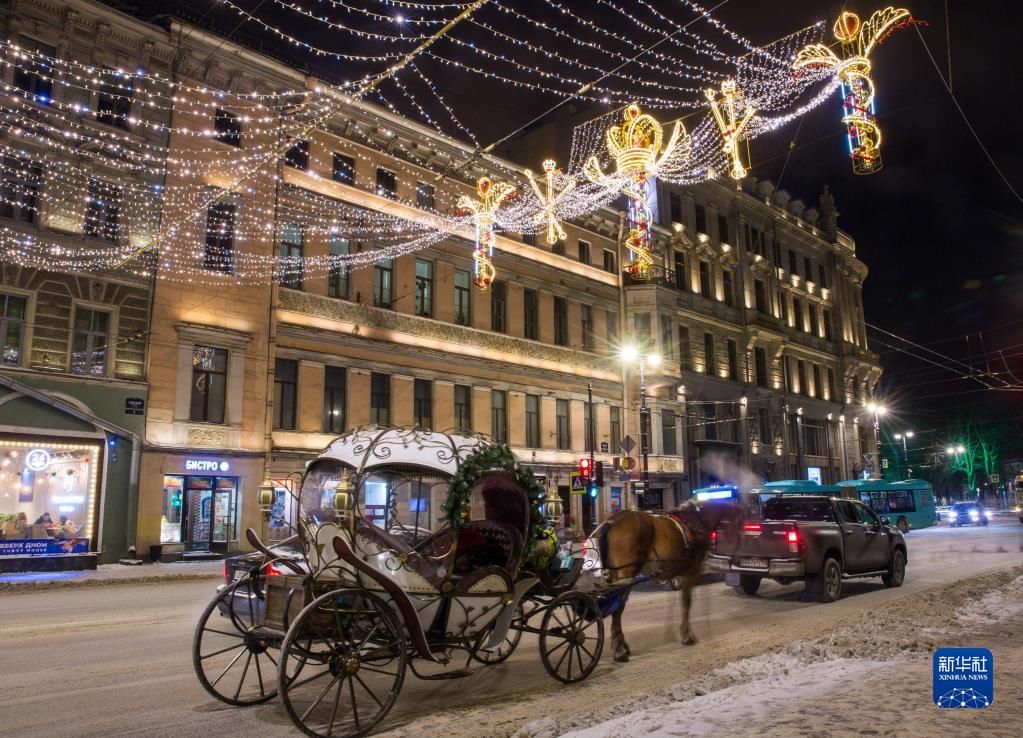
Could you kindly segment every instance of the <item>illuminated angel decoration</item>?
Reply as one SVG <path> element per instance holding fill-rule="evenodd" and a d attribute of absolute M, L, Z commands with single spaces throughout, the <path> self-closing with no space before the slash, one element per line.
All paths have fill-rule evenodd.
<path fill-rule="evenodd" d="M 823 44 L 812 44 L 799 51 L 793 66 L 797 70 L 818 65 L 834 69 L 842 83 L 843 103 L 843 122 L 847 127 L 853 170 L 856 174 L 869 174 L 878 171 L 883 166 L 880 153 L 881 133 L 875 117 L 874 103 L 875 87 L 870 75 L 871 70 L 870 53 L 890 33 L 902 24 L 911 20 L 910 10 L 888 7 L 872 14 L 866 22 L 861 23 L 859 16 L 851 12 L 843 12 L 833 26 L 834 35 L 841 42 L 842 59 Z"/>
<path fill-rule="evenodd" d="M 493 250 L 495 214 L 502 203 L 516 191 L 515 187 L 507 183 L 496 183 L 484 176 L 478 180 L 477 187 L 478 200 L 464 195 L 460 196 L 457 203 L 458 208 L 472 212 L 476 226 L 476 240 L 473 254 L 474 264 L 474 281 L 479 290 L 486 291 L 492 284 L 496 273 L 492 262 Z"/>
<path fill-rule="evenodd" d="M 723 152 L 731 158 L 732 164 L 729 174 L 737 183 L 747 176 L 747 171 L 741 160 L 739 152 L 739 144 L 743 137 L 744 131 L 756 111 L 746 103 L 745 99 L 734 80 L 726 80 L 722 82 L 720 93 L 723 99 L 718 100 L 718 92 L 711 88 L 705 90 L 705 95 L 710 103 L 713 114 L 723 139 Z M 742 110 L 742 116 L 738 116 L 738 110 Z"/>
<path fill-rule="evenodd" d="M 596 156 L 590 158 L 584 168 L 584 175 L 594 183 L 607 187 L 619 187 L 621 178 L 628 182 L 622 190 L 629 198 L 629 233 L 626 244 L 631 253 L 632 261 L 628 268 L 633 277 L 647 279 L 653 261 L 649 240 L 649 232 L 652 216 L 649 203 L 648 180 L 657 174 L 660 166 L 680 150 L 688 150 L 690 139 L 680 121 L 676 122 L 671 137 L 665 145 L 662 125 L 648 114 L 642 114 L 638 105 L 630 104 L 624 111 L 624 125 L 610 127 L 606 132 L 607 149 L 616 162 L 616 177 L 604 173 Z"/>
<path fill-rule="evenodd" d="M 526 175 L 541 206 L 541 218 L 546 221 L 547 229 L 547 242 L 552 245 L 566 238 L 566 234 L 557 216 L 556 210 L 559 203 L 576 185 L 576 180 L 570 180 L 563 190 L 555 195 L 555 178 L 558 173 L 554 159 L 547 159 L 542 164 L 545 176 L 546 190 L 545 195 L 537 183 L 531 170 L 525 170 Z"/>

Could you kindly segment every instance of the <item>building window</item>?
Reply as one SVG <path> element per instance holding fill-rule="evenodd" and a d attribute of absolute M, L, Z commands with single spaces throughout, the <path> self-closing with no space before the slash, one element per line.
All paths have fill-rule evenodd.
<path fill-rule="evenodd" d="M 731 243 L 729 236 L 729 225 L 727 216 L 723 215 L 718 215 L 718 229 L 719 241 L 723 243 Z"/>
<path fill-rule="evenodd" d="M 374 263 L 373 272 L 373 306 L 381 308 L 390 309 L 392 305 L 393 260 L 388 258 L 379 260 Z"/>
<path fill-rule="evenodd" d="M 552 252 L 553 254 L 565 256 L 565 242 L 563 239 L 559 239 L 556 243 L 552 245 Z"/>
<path fill-rule="evenodd" d="M 537 242 L 537 235 L 534 233 L 521 233 L 521 239 L 524 244 L 535 247 Z"/>
<path fill-rule="evenodd" d="M 492 415 L 491 420 L 491 434 L 494 440 L 503 443 L 507 443 L 507 424 L 506 391 L 492 390 L 491 393 Z"/>
<path fill-rule="evenodd" d="M 324 389 L 323 433 L 341 433 L 345 430 L 346 418 L 346 371 L 343 367 L 325 366 Z"/>
<path fill-rule="evenodd" d="M 794 327 L 798 330 L 805 330 L 805 325 L 803 313 L 803 307 L 801 299 L 794 297 L 793 300 L 793 311 Z"/>
<path fill-rule="evenodd" d="M 789 357 L 783 357 L 784 372 L 784 376 L 786 392 L 790 394 L 795 394 L 794 379 L 792 375 L 792 359 Z"/>
<path fill-rule="evenodd" d="M 717 429 L 716 408 L 715 403 L 703 403 L 703 420 L 704 438 L 707 440 L 716 440 L 718 437 Z"/>
<path fill-rule="evenodd" d="M 86 235 L 110 241 L 117 241 L 119 233 L 119 220 L 123 191 L 121 187 L 91 176 L 88 185 L 88 197 L 84 223 L 84 231 Z"/>
<path fill-rule="evenodd" d="M 818 265 L 818 283 L 821 288 L 828 288 L 827 272 L 824 265 Z"/>
<path fill-rule="evenodd" d="M 507 310 L 507 294 L 506 283 L 503 281 L 494 281 L 491 286 L 491 329 L 496 332 L 504 333 L 507 328 L 506 312 Z"/>
<path fill-rule="evenodd" d="M 568 330 L 567 307 L 567 300 L 562 297 L 554 297 L 553 305 L 554 309 L 554 341 L 556 345 L 568 346 Z"/>
<path fill-rule="evenodd" d="M 788 301 L 788 297 L 785 292 L 780 290 L 778 294 L 780 313 L 780 317 L 784 324 L 788 326 L 789 320 Z"/>
<path fill-rule="evenodd" d="M 281 261 L 280 270 L 280 286 L 300 291 L 303 287 L 304 266 L 303 257 L 303 233 L 300 227 L 293 225 L 285 225 L 282 230 L 282 239 L 280 249 Z"/>
<path fill-rule="evenodd" d="M 822 312 L 824 327 L 824 338 L 829 341 L 834 341 L 833 335 L 832 314 L 827 310 L 823 310 Z"/>
<path fill-rule="evenodd" d="M 605 249 L 603 251 L 603 269 L 607 272 L 612 273 L 616 273 L 616 255 L 614 251 Z"/>
<path fill-rule="evenodd" d="M 705 374 L 712 376 L 716 374 L 715 360 L 714 337 L 712 333 L 704 333 Z"/>
<path fill-rule="evenodd" d="M 296 426 L 298 364 L 296 360 L 277 358 L 275 362 L 274 389 L 274 409 L 273 428 L 285 430 L 294 430 Z"/>
<path fill-rule="evenodd" d="M 385 374 L 371 373 L 370 402 L 370 422 L 377 425 L 384 426 L 390 426 L 390 404 L 391 398 L 390 375 Z"/>
<path fill-rule="evenodd" d="M 682 202 L 681 195 L 675 192 L 671 192 L 669 195 L 669 208 L 670 218 L 672 222 L 683 223 L 684 221 Z"/>
<path fill-rule="evenodd" d="M 556 399 L 556 445 L 559 450 L 569 450 L 571 442 L 570 431 L 569 404 L 568 400 L 560 399 Z"/>
<path fill-rule="evenodd" d="M 653 339 L 651 325 L 651 317 L 649 313 L 636 313 L 633 318 L 634 332 L 639 350 L 645 352 L 652 348 Z"/>
<path fill-rule="evenodd" d="M 236 147 L 241 147 L 242 143 L 242 125 L 238 115 L 222 109 L 218 108 L 215 111 L 214 121 L 215 139 L 223 143 Z"/>
<path fill-rule="evenodd" d="M 756 382 L 759 387 L 768 388 L 769 384 L 767 354 L 766 349 L 762 347 L 756 347 L 754 351 L 755 357 L 755 362 Z"/>
<path fill-rule="evenodd" d="M 348 240 L 335 235 L 331 237 L 329 248 L 332 259 L 328 273 L 328 296 L 345 300 L 350 299 L 350 274 L 347 262 L 341 259 L 350 255 L 350 244 Z"/>
<path fill-rule="evenodd" d="M 688 280 L 685 255 L 682 251 L 674 251 L 674 280 L 676 289 L 684 291 L 688 291 Z"/>
<path fill-rule="evenodd" d="M 618 315 L 611 311 L 606 311 L 606 328 L 608 349 L 611 351 L 615 350 L 619 342 Z"/>
<path fill-rule="evenodd" d="M 419 379 L 415 379 L 413 390 L 413 423 L 421 429 L 428 430 L 432 428 L 432 382 L 427 380 Z"/>
<path fill-rule="evenodd" d="M 773 439 L 771 435 L 769 412 L 767 408 L 759 408 L 757 417 L 758 421 L 758 429 L 759 441 L 761 445 L 773 445 Z"/>
<path fill-rule="evenodd" d="M 699 263 L 700 287 L 700 292 L 702 296 L 708 299 L 712 298 L 712 288 L 710 272 L 710 263 L 701 259 Z"/>
<path fill-rule="evenodd" d="M 578 261 L 587 265 L 591 265 L 591 244 L 588 242 L 580 239 L 578 242 Z"/>
<path fill-rule="evenodd" d="M 811 303 L 808 306 L 809 321 L 808 332 L 815 336 L 819 336 L 820 329 L 819 325 L 817 308 L 815 304 Z"/>
<path fill-rule="evenodd" d="M 610 448 L 612 453 L 617 454 L 621 454 L 622 427 L 621 408 L 616 406 L 610 406 Z"/>
<path fill-rule="evenodd" d="M 432 314 L 433 267 L 431 261 L 416 258 L 415 313 L 416 315 L 429 318 Z"/>
<path fill-rule="evenodd" d="M 823 387 L 821 381 L 820 365 L 813 364 L 812 369 L 813 385 L 811 395 L 815 397 L 822 397 L 823 393 Z"/>
<path fill-rule="evenodd" d="M 806 456 L 821 456 L 823 445 L 822 441 L 823 429 L 819 421 L 806 418 L 802 419 L 802 425 L 804 440 L 804 448 Z"/>
<path fill-rule="evenodd" d="M 206 233 L 204 259 L 204 269 L 229 273 L 233 272 L 233 243 L 236 206 L 231 203 L 216 202 L 210 206 L 207 213 Z"/>
<path fill-rule="evenodd" d="M 454 276 L 454 320 L 456 324 L 467 326 L 471 324 L 471 291 L 470 287 L 471 279 L 469 271 L 467 270 L 456 269 Z"/>
<path fill-rule="evenodd" d="M 662 429 L 662 454 L 670 456 L 677 455 L 677 445 L 675 415 L 673 411 L 666 409 L 662 409 L 661 413 Z"/>
<path fill-rule="evenodd" d="M 797 377 L 799 385 L 798 390 L 800 394 L 809 395 L 805 363 L 803 360 L 797 360 Z"/>
<path fill-rule="evenodd" d="M 766 297 L 766 285 L 764 281 L 759 279 L 754 279 L 754 288 L 755 308 L 760 314 L 769 314 Z"/>
<path fill-rule="evenodd" d="M 797 255 L 793 250 L 789 250 L 789 270 L 791 275 L 798 276 Z"/>
<path fill-rule="evenodd" d="M 302 171 L 308 171 L 309 168 L 310 144 L 308 140 L 298 140 L 285 152 L 284 163 L 289 166 Z"/>
<path fill-rule="evenodd" d="M 723 283 L 723 291 L 724 301 L 726 305 L 734 307 L 735 303 L 734 287 L 733 278 L 733 274 L 731 270 L 726 269 L 722 271 Z"/>
<path fill-rule="evenodd" d="M 397 182 L 395 173 L 378 166 L 376 176 L 376 194 L 392 199 L 397 199 Z"/>
<path fill-rule="evenodd" d="M 737 346 L 736 341 L 729 339 L 727 343 L 728 378 L 734 381 L 738 380 L 739 376 Z"/>
<path fill-rule="evenodd" d="M 541 444 L 540 441 L 540 399 L 538 395 L 525 395 L 525 434 L 526 438 L 525 443 L 527 448 L 539 448 Z"/>
<path fill-rule="evenodd" d="M 590 305 L 584 304 L 580 306 L 582 338 L 582 349 L 591 351 L 594 347 L 594 329 L 592 315 L 592 309 Z"/>
<path fill-rule="evenodd" d="M 538 294 L 536 290 L 528 289 L 523 289 L 523 329 L 525 338 L 533 340 L 538 340 L 539 336 L 539 311 Z"/>
<path fill-rule="evenodd" d="M 829 367 L 827 370 L 828 384 L 829 395 L 828 399 L 832 402 L 840 402 L 836 389 L 835 373 L 833 369 Z"/>
<path fill-rule="evenodd" d="M 21 58 L 14 70 L 14 86 L 26 93 L 29 99 L 42 104 L 49 104 L 52 100 L 51 96 L 54 72 L 48 60 L 57 57 L 57 48 L 25 36 L 20 36 L 18 40 L 18 47 L 25 52 L 48 58 Z"/>
<path fill-rule="evenodd" d="M 228 350 L 218 348 L 197 345 L 193 347 L 191 396 L 189 420 L 197 422 L 223 423 L 225 416 L 227 370 L 228 366 Z"/>
<path fill-rule="evenodd" d="M 421 182 L 417 182 L 416 193 L 416 203 L 418 208 L 431 210 L 435 209 L 435 186 Z"/>
<path fill-rule="evenodd" d="M 707 221 L 707 214 L 705 206 L 696 203 L 695 208 L 695 232 L 702 234 L 708 234 Z"/>
<path fill-rule="evenodd" d="M 73 374 L 93 376 L 105 376 L 107 369 L 110 313 L 87 308 L 78 308 L 75 313 L 70 370 Z"/>
<path fill-rule="evenodd" d="M 454 420 L 456 429 L 460 431 L 470 431 L 472 428 L 471 415 L 471 387 L 464 385 L 454 385 Z"/>
<path fill-rule="evenodd" d="M 133 98 L 133 82 L 131 76 L 123 75 L 115 70 L 107 68 L 101 74 L 101 79 L 97 95 L 96 120 L 101 123 L 128 130 Z"/>
<path fill-rule="evenodd" d="M 690 337 L 688 327 L 680 326 L 678 330 L 678 338 L 680 354 L 680 367 L 682 371 L 690 371 L 692 367 L 691 358 Z"/>
<path fill-rule="evenodd" d="M 591 413 L 591 404 L 588 402 L 583 403 L 583 425 L 584 447 L 584 451 L 589 453 L 594 451 L 591 433 L 592 428 L 591 423 L 592 418 Z"/>
<path fill-rule="evenodd" d="M 347 155 L 336 152 L 333 155 L 333 161 L 332 174 L 334 181 L 350 185 L 355 185 L 355 159 Z"/>
<path fill-rule="evenodd" d="M 24 158 L 7 156 L 3 158 L 2 182 L 0 180 L 0 216 L 30 223 L 35 222 L 38 209 L 38 198 L 43 180 L 41 165 Z"/>
<path fill-rule="evenodd" d="M 812 281 L 813 276 L 811 259 L 808 257 L 804 257 L 804 277 L 806 281 Z"/>
<path fill-rule="evenodd" d="M 23 297 L 0 293 L 0 340 L 2 340 L 2 355 L 0 359 L 3 365 L 12 366 L 17 366 L 21 364 L 27 311 L 27 300 Z"/>

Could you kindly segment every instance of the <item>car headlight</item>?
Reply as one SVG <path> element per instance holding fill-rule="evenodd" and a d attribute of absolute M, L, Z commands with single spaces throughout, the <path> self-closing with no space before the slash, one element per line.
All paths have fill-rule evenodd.
<path fill-rule="evenodd" d="M 971 511 L 969 515 L 972 520 L 977 520 L 979 517 L 978 513 L 975 511 Z"/>

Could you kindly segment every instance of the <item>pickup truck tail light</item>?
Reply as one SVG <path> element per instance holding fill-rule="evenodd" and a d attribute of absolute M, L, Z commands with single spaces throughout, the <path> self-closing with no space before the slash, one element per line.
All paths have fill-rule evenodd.
<path fill-rule="evenodd" d="M 788 543 L 788 549 L 790 553 L 801 553 L 804 549 L 804 544 L 800 533 L 798 529 L 790 529 L 785 536 Z"/>
<path fill-rule="evenodd" d="M 713 529 L 710 533 L 710 550 L 716 550 L 716 548 L 718 537 L 718 531 Z"/>
<path fill-rule="evenodd" d="M 742 527 L 743 534 L 746 535 L 757 536 L 761 534 L 761 523 L 744 523 Z"/>

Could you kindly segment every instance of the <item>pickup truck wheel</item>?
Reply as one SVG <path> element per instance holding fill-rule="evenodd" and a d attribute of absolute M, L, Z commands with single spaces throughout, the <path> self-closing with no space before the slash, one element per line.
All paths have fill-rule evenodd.
<path fill-rule="evenodd" d="M 817 598 L 819 602 L 828 603 L 836 601 L 841 596 L 842 582 L 842 570 L 841 565 L 838 560 L 829 557 L 824 561 L 819 578 L 819 590 L 817 593 Z"/>
<path fill-rule="evenodd" d="M 909 526 L 907 521 L 904 517 L 900 517 L 897 522 L 897 528 L 904 534 L 908 533 L 909 529 Z"/>
<path fill-rule="evenodd" d="M 888 572 L 882 576 L 882 581 L 886 587 L 900 587 L 903 583 L 905 575 L 905 556 L 901 550 L 897 550 L 893 553 Z"/>
<path fill-rule="evenodd" d="M 762 581 L 762 577 L 749 574 L 740 574 L 740 582 L 738 586 L 734 587 L 735 591 L 738 593 L 752 596 L 756 594 Z"/>

